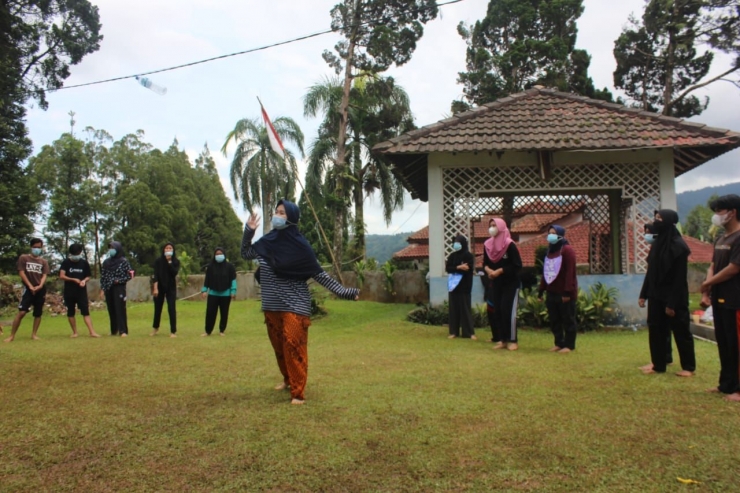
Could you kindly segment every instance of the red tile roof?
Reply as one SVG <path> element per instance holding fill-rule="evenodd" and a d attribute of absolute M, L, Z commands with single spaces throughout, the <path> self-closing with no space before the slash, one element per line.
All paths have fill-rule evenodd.
<path fill-rule="evenodd" d="M 567 230 L 565 236 L 568 241 L 575 251 L 577 264 L 589 264 L 589 249 L 590 227 L 591 225 L 589 221 L 584 221 L 571 226 Z M 535 266 L 535 252 L 538 247 L 548 245 L 546 238 L 543 234 L 520 243 L 518 245 L 524 266 Z"/>
<path fill-rule="evenodd" d="M 556 223 L 560 219 L 570 214 L 566 212 L 567 213 L 549 214 L 530 214 L 512 222 L 511 233 L 537 233 L 541 231 L 546 227 Z"/>

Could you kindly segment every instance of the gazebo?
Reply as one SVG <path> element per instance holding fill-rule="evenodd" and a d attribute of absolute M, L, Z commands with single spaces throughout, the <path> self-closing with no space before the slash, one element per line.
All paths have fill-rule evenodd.
<path fill-rule="evenodd" d="M 440 303 L 447 298 L 444 260 L 452 250 L 452 238 L 460 232 L 470 238 L 476 222 L 486 215 L 501 215 L 510 225 L 514 210 L 525 210 L 533 214 L 549 214 L 582 210 L 590 226 L 588 274 L 579 276 L 579 284 L 585 287 L 598 281 L 620 289 L 621 307 L 629 318 L 643 319 L 645 315 L 634 308 L 646 267 L 646 258 L 649 247 L 642 239 L 642 228 L 659 208 L 676 209 L 675 177 L 680 175 L 740 145 L 740 133 L 730 131 L 542 87 L 536 86 L 529 90 L 503 98 L 376 145 L 373 150 L 393 162 L 393 171 L 413 197 L 429 203 L 429 242 L 430 302 Z"/>

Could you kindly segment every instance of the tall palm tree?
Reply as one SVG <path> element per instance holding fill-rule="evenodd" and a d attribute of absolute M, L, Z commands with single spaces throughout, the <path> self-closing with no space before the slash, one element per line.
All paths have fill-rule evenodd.
<path fill-rule="evenodd" d="M 364 201 L 378 190 L 383 207 L 384 217 L 387 224 L 391 221 L 392 213 L 403 206 L 404 188 L 390 171 L 388 162 L 370 152 L 373 146 L 414 128 L 408 95 L 392 78 L 368 74 L 355 78 L 349 99 L 346 145 L 348 172 L 345 176 L 336 176 L 332 171 L 336 147 L 337 130 L 340 121 L 339 108 L 342 96 L 342 82 L 340 78 L 327 79 L 311 87 L 304 97 L 304 115 L 308 117 L 323 113 L 323 119 L 316 140 L 311 144 L 306 181 L 308 188 L 315 192 L 320 190 L 319 184 L 324 180 L 332 191 L 337 188 L 350 191 L 347 197 L 330 197 L 328 202 L 347 207 L 354 205 L 353 233 L 354 237 L 353 254 L 365 256 L 365 246 Z M 343 179 L 341 188 L 332 185 Z"/>
<path fill-rule="evenodd" d="M 234 198 L 242 203 L 246 210 L 252 210 L 255 204 L 261 207 L 263 217 L 263 232 L 267 233 L 271 226 L 268 217 L 281 197 L 292 197 L 295 193 L 295 182 L 296 159 L 291 150 L 285 149 L 285 158 L 272 150 L 266 128 L 260 119 L 242 119 L 237 122 L 233 130 L 229 132 L 221 151 L 226 157 L 228 146 L 232 140 L 237 146 L 230 167 L 230 179 L 234 194 Z M 287 117 L 279 117 L 272 122 L 276 131 L 284 143 L 292 142 L 298 149 L 302 159 L 304 155 L 304 135 L 295 121 Z"/>

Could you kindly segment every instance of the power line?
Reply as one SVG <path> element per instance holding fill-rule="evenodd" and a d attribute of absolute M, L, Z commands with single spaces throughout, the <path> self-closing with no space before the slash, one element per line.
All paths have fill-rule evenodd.
<path fill-rule="evenodd" d="M 52 92 L 67 89 L 83 87 L 139 77 L 159 73 L 176 70 L 226 58 L 262 51 L 279 46 L 290 44 L 326 34 L 334 32 L 333 28 L 295 38 L 241 51 L 218 56 L 174 66 L 130 75 L 122 76 L 91 82 L 72 85 L 55 88 L 46 89 L 47 92 Z M 449 1 L 435 4 L 438 8 L 448 5 L 462 2 L 463 0 L 449 0 Z M 424 10 L 420 8 L 418 11 Z"/>
<path fill-rule="evenodd" d="M 422 205 L 422 201 L 419 201 L 419 203 L 416 208 L 408 218 L 391 234 L 396 234 L 415 214 L 418 210 L 421 205 Z"/>

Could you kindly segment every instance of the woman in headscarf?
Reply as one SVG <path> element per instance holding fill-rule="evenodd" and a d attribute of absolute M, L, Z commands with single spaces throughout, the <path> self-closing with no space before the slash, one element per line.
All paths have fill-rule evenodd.
<path fill-rule="evenodd" d="M 177 284 L 176 277 L 180 268 L 180 262 L 176 255 L 174 244 L 169 242 L 164 245 L 160 256 L 155 261 L 152 293 L 154 300 L 155 310 L 154 308 L 153 330 L 150 335 L 153 336 L 157 334 L 160 326 L 161 316 L 165 299 L 167 303 L 171 334 L 170 337 L 176 337 L 177 328 L 176 313 Z"/>
<path fill-rule="evenodd" d="M 677 228 L 678 215 L 674 210 L 663 209 L 656 212 L 653 227 L 657 236 L 648 255 L 648 267 L 640 295 L 639 304 L 643 308 L 647 299 L 649 339 L 652 367 L 642 369 L 647 374 L 666 372 L 666 354 L 668 350 L 666 342 L 673 333 L 679 355 L 682 369 L 676 376 L 688 377 L 693 375 L 696 367 L 693 336 L 690 331 L 688 276 L 688 258 L 690 251 Z"/>
<path fill-rule="evenodd" d="M 210 336 L 214 328 L 217 315 L 220 311 L 219 334 L 224 337 L 228 321 L 229 310 L 231 301 L 235 299 L 237 287 L 235 266 L 226 260 L 224 248 L 219 247 L 214 250 L 214 257 L 207 267 L 205 277 L 204 285 L 202 289 L 202 297 L 207 299 L 207 305 L 205 323 L 205 333 L 201 336 Z"/>
<path fill-rule="evenodd" d="M 577 332 L 576 317 L 576 303 L 578 292 L 576 272 L 576 256 L 574 250 L 565 238 L 565 228 L 553 224 L 548 230 L 547 236 L 548 250 L 544 260 L 543 276 L 539 286 L 539 298 L 542 299 L 543 293 L 547 292 L 546 304 L 552 332 L 554 337 L 554 345 L 549 351 L 563 353 L 568 353 L 574 350 Z"/>
<path fill-rule="evenodd" d="M 477 339 L 474 333 L 471 306 L 472 281 L 474 274 L 474 258 L 468 247 L 468 242 L 465 236 L 458 235 L 454 238 L 453 251 L 448 257 L 446 263 L 446 270 L 448 274 L 449 308 L 449 338 L 463 337 L 464 338 Z"/>
<path fill-rule="evenodd" d="M 101 298 L 105 299 L 110 321 L 111 335 L 119 335 L 126 338 L 128 334 L 126 306 L 126 284 L 132 277 L 133 268 L 125 257 L 121 244 L 116 241 L 110 242 L 106 260 L 103 262 L 101 274 Z"/>
<path fill-rule="evenodd" d="M 516 322 L 517 304 L 520 286 L 519 272 L 522 267 L 522 260 L 518 249 L 504 220 L 499 218 L 491 218 L 489 222 L 489 237 L 484 243 L 484 253 L 483 264 L 485 276 L 488 280 L 485 295 L 490 323 L 493 337 L 494 349 L 501 349 L 506 348 L 511 351 L 518 349 L 518 343 Z"/>
<path fill-rule="evenodd" d="M 246 223 L 242 241 L 241 254 L 244 259 L 257 259 L 260 271 L 261 301 L 269 337 L 284 381 L 277 386 L 275 390 L 290 389 L 293 404 L 303 404 L 308 368 L 307 339 L 311 310 L 311 297 L 306 281 L 311 278 L 341 298 L 349 300 L 358 300 L 359 290 L 355 288 L 346 288 L 333 279 L 321 268 L 309 243 L 297 229 L 300 213 L 298 205 L 286 200 L 280 200 L 271 221 L 274 229 L 253 244 L 252 239 L 259 224 L 260 217 L 252 213 Z"/>

